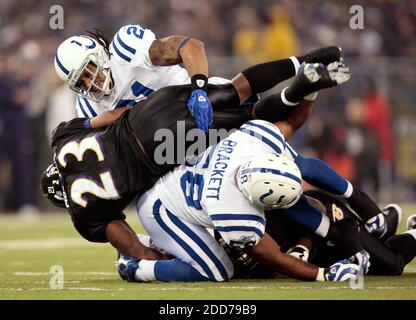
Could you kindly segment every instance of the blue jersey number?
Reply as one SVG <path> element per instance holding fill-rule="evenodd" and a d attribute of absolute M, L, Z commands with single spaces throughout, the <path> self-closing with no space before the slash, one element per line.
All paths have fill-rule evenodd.
<path fill-rule="evenodd" d="M 132 27 L 128 27 L 127 32 L 127 34 L 131 35 L 132 34 L 139 39 L 143 39 L 144 34 L 145 30 L 139 27 L 135 26 L 130 26 Z"/>
<path fill-rule="evenodd" d="M 154 92 L 154 90 L 143 85 L 137 81 L 135 81 L 132 86 L 131 88 L 133 95 L 137 97 L 140 95 L 148 96 Z"/>
<path fill-rule="evenodd" d="M 188 171 L 181 177 L 181 187 L 186 200 L 188 206 L 192 207 L 198 210 L 203 210 L 200 202 L 202 197 L 202 193 L 204 185 L 204 181 L 203 176 L 199 174 L 195 174 L 195 176 L 192 172 Z"/>

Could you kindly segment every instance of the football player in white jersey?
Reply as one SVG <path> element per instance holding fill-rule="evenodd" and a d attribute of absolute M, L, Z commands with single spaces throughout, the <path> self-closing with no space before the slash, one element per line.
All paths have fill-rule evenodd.
<path fill-rule="evenodd" d="M 281 252 L 277 244 L 265 231 L 264 209 L 296 207 L 297 201 L 301 200 L 301 216 L 305 207 L 300 170 L 292 160 L 283 156 L 286 152 L 286 141 L 298 127 L 292 125 L 289 117 L 288 121 L 280 121 L 275 124 L 261 120 L 253 120 L 243 125 L 239 130 L 205 152 L 194 163 L 186 163 L 160 179 L 153 188 L 140 198 L 137 206 L 138 214 L 143 225 L 156 245 L 175 257 L 176 259 L 161 261 L 138 260 L 134 258 L 123 256 L 117 262 L 119 272 L 130 281 L 223 281 L 231 278 L 233 274 L 233 265 L 224 250 L 209 233 L 206 228 L 216 229 L 228 245 L 243 248 L 249 256 L 269 267 L 286 275 L 303 280 L 341 281 L 355 278 L 360 267 L 347 260 L 343 260 L 326 269 L 302 262 Z M 328 218 L 310 205 L 306 226 L 316 233 L 324 237 L 329 234 L 330 224 Z M 364 251 L 356 251 L 356 261 L 368 268 L 368 254 Z M 298 108 L 295 112 L 304 113 L 306 108 Z"/>
<path fill-rule="evenodd" d="M 207 88 L 208 64 L 203 43 L 195 39 L 179 36 L 172 36 L 161 39 L 156 39 L 155 34 L 150 30 L 137 25 L 125 25 L 117 32 L 110 44 L 98 29 L 88 35 L 73 36 L 64 41 L 58 48 L 55 58 L 55 68 L 59 77 L 68 84 L 69 88 L 78 94 L 76 102 L 76 110 L 79 117 L 91 118 L 100 114 L 106 110 L 111 110 L 128 105 L 132 105 L 148 96 L 155 91 L 166 86 L 192 83 L 192 89 L 188 102 L 188 107 L 194 114 L 197 126 L 204 130 L 205 117 L 212 120 L 210 104 L 206 94 Z M 183 63 L 184 68 L 180 67 L 178 63 Z"/>
<path fill-rule="evenodd" d="M 76 102 L 76 109 L 79 117 L 92 118 L 104 112 L 134 104 L 161 88 L 172 85 L 191 84 L 186 106 L 193 117 L 197 128 L 207 131 L 213 120 L 210 91 L 208 89 L 208 63 L 202 41 L 181 36 L 172 36 L 157 40 L 152 30 L 136 25 L 125 25 L 117 32 L 110 44 L 100 30 L 84 35 L 70 37 L 59 46 L 55 58 L 55 68 L 59 77 L 68 84 L 69 88 L 78 94 Z M 230 83 L 238 93 L 237 107 L 251 96 L 270 89 L 280 82 L 295 75 L 302 62 L 320 62 L 326 65 L 341 58 L 341 50 L 336 47 L 328 47 L 313 51 L 303 56 L 268 62 L 248 68 L 230 81 L 216 77 L 210 78 L 209 83 L 216 84 Z M 299 98 L 286 91 L 286 103 Z M 183 63 L 184 68 L 180 67 L 178 63 Z"/>

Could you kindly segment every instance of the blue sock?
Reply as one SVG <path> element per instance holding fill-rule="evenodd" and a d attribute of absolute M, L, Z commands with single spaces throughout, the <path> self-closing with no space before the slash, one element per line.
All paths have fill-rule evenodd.
<path fill-rule="evenodd" d="M 304 180 L 312 185 L 337 195 L 344 195 L 347 190 L 349 185 L 348 181 L 341 176 L 332 168 L 328 164 L 323 161 L 316 158 L 307 158 L 299 155 L 295 158 L 295 162 L 298 166 L 301 172 L 302 176 Z"/>
<path fill-rule="evenodd" d="M 190 265 L 178 259 L 174 259 L 170 260 L 160 260 L 155 263 L 154 269 L 154 273 L 157 280 L 167 282 L 173 282 L 178 281 L 185 282 L 208 281 L 210 280 L 203 276 L 194 268 Z"/>

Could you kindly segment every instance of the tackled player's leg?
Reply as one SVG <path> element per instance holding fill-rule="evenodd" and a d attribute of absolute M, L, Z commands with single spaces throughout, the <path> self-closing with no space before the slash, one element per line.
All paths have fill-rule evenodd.
<path fill-rule="evenodd" d="M 153 188 L 142 196 L 137 203 L 137 211 L 142 224 L 150 236 L 154 244 L 176 258 L 175 259 L 154 261 L 146 260 L 130 260 L 124 257 L 118 261 L 118 270 L 122 269 L 130 281 L 186 281 L 224 281 L 230 279 L 234 274 L 233 264 L 225 251 L 205 228 L 190 223 L 178 217 L 163 205 Z"/>

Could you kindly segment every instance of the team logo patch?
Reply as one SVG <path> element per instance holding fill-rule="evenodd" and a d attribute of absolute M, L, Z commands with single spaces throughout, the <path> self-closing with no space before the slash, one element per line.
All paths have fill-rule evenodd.
<path fill-rule="evenodd" d="M 197 81 L 196 79 L 196 82 L 197 86 L 201 88 L 204 87 L 205 83 L 205 80 L 198 79 Z"/>
<path fill-rule="evenodd" d="M 343 210 L 334 204 L 332 204 L 332 213 L 334 221 L 338 221 L 343 219 L 344 217 L 344 215 Z"/>

